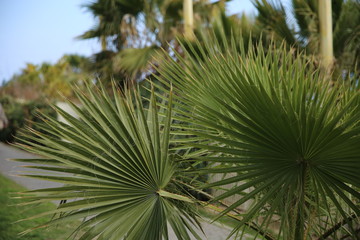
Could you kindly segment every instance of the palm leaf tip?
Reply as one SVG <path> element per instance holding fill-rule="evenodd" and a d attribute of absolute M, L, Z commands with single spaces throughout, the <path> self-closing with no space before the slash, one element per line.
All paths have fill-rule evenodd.
<path fill-rule="evenodd" d="M 96 236 L 100 239 L 118 239 L 124 237 L 131 239 L 140 239 L 145 236 L 154 239 L 160 239 L 167 236 L 168 223 L 172 226 L 176 235 L 189 239 L 188 225 L 180 223 L 195 218 L 195 214 L 191 211 L 190 198 L 184 195 L 171 184 L 172 179 L 176 177 L 176 162 L 170 160 L 171 152 L 169 148 L 170 126 L 172 117 L 171 110 L 172 103 L 169 101 L 165 110 L 165 117 L 159 117 L 158 110 L 158 104 L 154 91 L 150 101 L 144 104 L 137 90 L 133 92 L 128 91 L 120 92 L 114 88 L 114 94 L 111 98 L 103 89 L 89 89 L 84 93 L 77 91 L 77 95 L 81 102 L 81 108 L 69 102 L 73 109 L 80 117 L 76 118 L 58 108 L 58 112 L 68 123 L 63 123 L 51 118 L 40 127 L 44 133 L 34 132 L 23 137 L 23 143 L 27 145 L 26 149 L 31 152 L 43 156 L 43 159 L 26 160 L 30 163 L 39 163 L 45 166 L 32 167 L 48 171 L 43 175 L 31 174 L 30 177 L 49 180 L 66 184 L 62 187 L 28 192 L 26 196 L 32 203 L 56 200 L 67 200 L 56 209 L 46 214 L 58 214 L 49 224 L 54 225 L 73 219 L 86 218 L 78 227 L 84 231 L 81 239 L 91 239 Z"/>

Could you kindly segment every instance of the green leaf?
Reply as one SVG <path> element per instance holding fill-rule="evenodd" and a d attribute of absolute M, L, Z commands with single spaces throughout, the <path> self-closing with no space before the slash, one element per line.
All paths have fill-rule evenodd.
<path fill-rule="evenodd" d="M 170 98 L 164 111 L 166 118 L 161 117 L 158 113 L 159 103 L 153 91 L 150 102 L 145 109 L 142 105 L 140 96 L 137 91 L 131 92 L 127 90 L 120 92 L 114 88 L 114 96 L 110 97 L 103 89 L 89 89 L 86 93 L 76 92 L 81 102 L 81 107 L 69 103 L 78 115 L 78 120 L 57 107 L 58 113 L 66 119 L 68 123 L 63 123 L 51 118 L 47 118 L 46 122 L 40 126 L 44 134 L 30 129 L 34 135 L 25 134 L 22 138 L 24 144 L 29 146 L 21 145 L 29 151 L 41 155 L 43 159 L 24 160 L 28 163 L 41 163 L 46 165 L 26 167 L 47 171 L 40 175 L 35 172 L 25 173 L 24 176 L 64 183 L 63 187 L 35 190 L 24 193 L 21 197 L 29 200 L 29 204 L 57 200 L 66 200 L 55 210 L 40 215 L 60 214 L 47 224 L 54 225 L 73 219 L 91 217 L 79 226 L 83 233 L 80 239 L 91 239 L 95 236 L 99 239 L 140 239 L 145 237 L 151 239 L 161 239 L 168 236 L 168 224 L 173 227 L 176 235 L 186 239 L 190 239 L 190 233 L 199 238 L 197 234 L 192 230 L 193 226 L 198 224 L 194 210 L 189 204 L 194 202 L 183 194 L 181 188 L 175 188 L 172 182 L 177 176 L 177 163 L 172 160 L 173 156 L 171 152 L 170 141 L 172 114 L 171 108 L 173 104 Z M 193 224 L 188 224 L 189 219 Z"/>

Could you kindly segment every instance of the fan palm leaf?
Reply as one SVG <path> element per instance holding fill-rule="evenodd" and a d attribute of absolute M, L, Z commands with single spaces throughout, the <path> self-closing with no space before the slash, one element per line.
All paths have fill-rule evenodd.
<path fill-rule="evenodd" d="M 154 45 L 149 47 L 139 48 L 131 48 L 125 49 L 120 52 L 115 56 L 114 60 L 114 69 L 117 71 L 123 71 L 129 75 L 134 77 L 139 73 L 149 69 L 149 66 L 153 59 L 155 55 L 159 54 L 161 52 L 159 47 Z"/>
<path fill-rule="evenodd" d="M 284 6 L 280 3 L 281 4 L 275 4 L 274 2 L 270 2 L 266 0 L 254 0 L 253 2 L 259 13 L 258 17 L 258 21 L 265 26 L 267 31 L 269 31 L 272 37 L 279 38 L 279 40 L 285 39 L 289 46 L 298 46 L 298 42 L 294 36 L 293 31 L 287 24 L 286 14 Z"/>
<path fill-rule="evenodd" d="M 83 233 L 80 239 L 124 239 L 168 239 L 168 224 L 172 228 L 179 239 L 190 239 L 190 233 L 199 238 L 190 225 L 193 223 L 197 224 L 196 213 L 190 204 L 193 200 L 185 195 L 179 195 L 180 191 L 172 182 L 177 175 L 177 166 L 174 155 L 169 147 L 170 133 L 170 126 L 172 119 L 172 102 L 170 97 L 166 109 L 162 110 L 163 117 L 159 117 L 157 101 L 153 91 L 145 108 L 138 93 L 131 93 L 127 91 L 123 94 L 114 89 L 113 99 L 102 89 L 98 89 L 85 93 L 77 92 L 77 96 L 81 101 L 82 107 L 69 103 L 80 118 L 76 119 L 57 107 L 58 113 L 66 119 L 67 123 L 62 123 L 46 116 L 46 123 L 40 126 L 46 135 L 30 129 L 37 137 L 32 137 L 26 134 L 21 138 L 24 145 L 20 146 L 33 153 L 41 155 L 44 159 L 20 160 L 32 163 L 42 163 L 42 166 L 27 166 L 33 168 L 47 171 L 41 174 L 31 172 L 23 174 L 24 176 L 64 183 L 63 187 L 30 191 L 21 196 L 29 200 L 29 204 L 57 200 L 63 200 L 56 210 L 42 214 L 56 214 L 55 218 L 47 224 L 51 225 L 58 224 L 68 220 L 86 218 L 79 226 Z"/>
<path fill-rule="evenodd" d="M 296 58 L 284 48 L 279 50 L 269 48 L 265 50 L 260 46 L 250 46 L 248 52 L 236 50 L 244 48 L 244 44 L 233 41 L 229 44 L 221 39 L 205 44 L 198 42 L 196 50 L 186 53 L 186 59 L 170 63 L 160 71 L 163 83 L 171 82 L 175 90 L 179 106 L 176 110 L 180 120 L 194 124 L 183 129 L 179 125 L 180 135 L 186 132 L 190 136 L 184 142 L 189 146 L 208 151 L 210 155 L 190 156 L 197 163 L 206 161 L 215 164 L 196 172 L 206 174 L 214 172 L 233 175 L 204 186 L 208 188 L 233 184 L 237 184 L 213 200 L 214 202 L 236 195 L 240 198 L 222 212 L 224 214 L 240 209 L 243 204 L 250 201 L 252 206 L 239 216 L 243 218 L 233 232 L 239 231 L 249 221 L 255 221 L 259 227 L 284 239 L 302 239 L 311 238 L 316 233 L 320 238 L 327 227 L 342 221 L 359 221 L 360 179 L 360 133 L 359 84 L 350 85 L 342 84 L 333 86 L 298 53 Z M 345 231 L 355 234 L 352 224 L 347 224 Z M 335 232 L 343 230 L 345 223 L 340 226 Z M 271 229 L 270 224 L 278 226 Z M 226 48 L 219 48 L 224 44 Z"/>

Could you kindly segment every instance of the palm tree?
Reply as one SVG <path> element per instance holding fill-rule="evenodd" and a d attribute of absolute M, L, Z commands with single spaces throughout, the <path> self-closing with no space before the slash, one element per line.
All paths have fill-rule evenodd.
<path fill-rule="evenodd" d="M 81 119 L 77 119 L 58 108 L 58 113 L 67 120 L 69 124 L 63 124 L 52 118 L 46 117 L 47 124 L 41 125 L 41 129 L 52 135 L 46 135 L 33 131 L 36 136 L 21 138 L 25 149 L 35 152 L 51 160 L 47 166 L 40 166 L 39 169 L 61 173 L 71 173 L 60 178 L 55 175 L 43 176 L 30 176 L 65 183 L 64 187 L 35 191 L 24 198 L 37 199 L 31 203 L 56 200 L 63 200 L 58 209 L 54 210 L 51 214 L 59 214 L 58 218 L 48 224 L 58 224 L 68 219 L 89 216 L 95 216 L 83 221 L 78 228 L 87 230 L 82 234 L 82 239 L 119 239 L 123 238 L 130 239 L 157 239 L 168 238 L 168 223 L 180 239 L 190 239 L 187 229 L 199 240 L 199 236 L 192 230 L 191 224 L 197 224 L 195 206 L 189 205 L 194 201 L 186 196 L 178 195 L 181 191 L 176 181 L 179 175 L 177 157 L 169 146 L 172 111 L 171 92 L 164 118 L 160 117 L 157 109 L 160 105 L 156 101 L 154 92 L 145 110 L 139 95 L 129 91 L 122 93 L 114 88 L 115 99 L 111 99 L 104 89 L 87 92 L 90 96 L 78 92 L 83 108 L 81 109 L 70 103 Z M 33 160 L 28 162 L 44 162 L 44 159 Z M 70 199 L 75 200 L 66 203 Z"/>
<path fill-rule="evenodd" d="M 232 234 L 241 239 L 317 239 L 355 237 L 359 232 L 360 198 L 360 181 L 358 175 L 360 168 L 360 110 L 360 84 L 337 82 L 332 86 L 300 52 L 295 56 L 284 47 L 280 49 L 272 47 L 265 49 L 259 44 L 256 48 L 250 44 L 247 51 L 236 51 L 244 48 L 244 44 L 233 39 L 229 43 L 218 40 L 208 41 L 205 45 L 197 41 L 197 49 L 184 50 L 185 57 L 170 58 L 160 69 L 158 78 L 161 84 L 150 87 L 150 98 L 142 99 L 138 92 L 114 90 L 111 96 L 103 89 L 90 88 L 85 93 L 77 92 L 83 108 L 72 105 L 79 116 L 79 120 L 58 109 L 58 113 L 68 120 L 67 124 L 46 117 L 46 123 L 40 127 L 51 136 L 32 130 L 36 137 L 26 134 L 21 138 L 24 144 L 19 147 L 45 157 L 40 159 L 18 160 L 33 163 L 41 163 L 46 166 L 28 167 L 50 171 L 46 174 L 24 174 L 26 176 L 66 183 L 63 187 L 30 191 L 20 196 L 30 200 L 30 204 L 58 200 L 67 200 L 58 209 L 44 214 L 58 214 L 49 224 L 55 224 L 77 218 L 85 218 L 78 228 L 82 230 L 82 239 L 168 239 L 168 226 L 172 227 L 179 239 L 189 239 L 191 234 L 198 237 L 193 230 L 193 224 L 197 226 L 199 217 L 217 212 L 215 220 L 229 217 L 235 223 Z M 232 174 L 232 177 L 209 183 L 197 182 L 198 176 L 211 173 Z M 237 183 L 236 187 L 228 189 L 220 196 L 214 197 L 201 189 L 220 187 L 230 183 Z M 198 200 L 188 193 L 189 189 L 205 194 L 210 200 L 206 202 Z M 222 200 L 234 195 L 239 197 L 238 202 L 228 205 Z M 251 202 L 248 209 L 241 208 L 246 202 Z M 198 211 L 199 207 L 213 211 Z M 208 166 L 199 168 L 204 162 Z"/>
<path fill-rule="evenodd" d="M 131 1 L 100 0 L 85 6 L 98 20 L 97 26 L 78 37 L 82 39 L 97 38 L 102 42 L 104 47 L 102 53 L 97 54 L 95 60 L 99 58 L 106 63 L 99 66 L 104 66 L 105 71 L 98 71 L 105 73 L 105 76 L 123 72 L 132 79 L 141 80 L 155 70 L 150 64 L 159 64 L 154 59 L 158 54 L 162 54 L 162 48 L 169 52 L 178 48 L 176 38 L 183 35 L 185 28 L 184 26 L 191 26 L 187 29 L 194 29 L 193 24 L 184 24 L 189 19 L 196 19 L 197 25 L 207 25 L 209 12 L 212 8 L 216 8 L 219 3 L 217 2 L 210 4 L 208 0 L 189 1 L 177 0 L 167 0 L 163 1 L 157 0 L 138 1 L 135 3 Z M 186 7 L 187 11 L 182 11 L 183 7 Z M 190 9 L 191 13 L 185 15 Z"/>
<path fill-rule="evenodd" d="M 259 226 L 267 228 L 271 224 L 278 223 L 278 229 L 274 233 L 284 239 L 307 239 L 313 234 L 319 236 L 326 235 L 324 229 L 331 222 L 348 222 L 356 219 L 359 213 L 358 192 L 359 180 L 356 173 L 360 168 L 357 156 L 349 157 L 357 147 L 349 143 L 344 145 L 340 139 L 348 133 L 345 126 L 341 126 L 347 117 L 349 109 L 358 109 L 359 95 L 353 87 L 342 85 L 332 88 L 325 78 L 314 71 L 301 56 L 294 60 L 291 52 L 267 49 L 267 55 L 261 47 L 236 54 L 236 42 L 232 42 L 225 47 L 226 52 L 219 56 L 219 42 L 208 45 L 206 51 L 193 52 L 193 71 L 189 74 L 185 73 L 179 74 L 179 66 L 175 63 L 170 68 L 174 70 L 163 75 L 167 81 L 172 80 L 172 85 L 186 101 L 182 102 L 180 114 L 187 115 L 195 126 L 188 130 L 188 134 L 194 135 L 194 142 L 187 142 L 190 146 L 211 151 L 215 156 L 199 156 L 195 161 L 209 161 L 225 166 L 221 168 L 216 166 L 201 170 L 204 173 L 233 173 L 237 175 L 208 185 L 206 187 L 222 186 L 231 183 L 240 184 L 214 200 L 222 200 L 230 196 L 237 195 L 242 197 L 225 210 L 223 214 L 239 208 L 248 201 L 252 201 L 252 205 L 234 231 L 244 227 L 243 223 L 252 220 Z M 359 116 L 348 124 L 354 127 L 348 140 L 353 141 L 358 136 Z M 337 170 L 343 169 L 348 162 L 357 170 L 346 169 L 343 176 Z M 348 102 L 347 94 L 354 95 L 353 102 Z M 198 43 L 199 49 L 202 44 Z"/>
<path fill-rule="evenodd" d="M 191 0 L 184 0 L 183 3 L 183 7 L 184 25 L 184 33 L 185 37 L 189 39 L 193 38 L 193 1 Z"/>
<path fill-rule="evenodd" d="M 78 37 L 81 39 L 87 39 L 98 38 L 102 43 L 105 48 L 103 50 L 111 49 L 120 50 L 128 45 L 134 44 L 131 41 L 133 37 L 137 34 L 134 21 L 139 19 L 146 9 L 151 9 L 153 6 L 157 1 L 144 1 L 140 0 L 134 1 L 101 0 L 100 0 L 84 5 L 97 19 L 97 24 L 91 29 Z"/>
<path fill-rule="evenodd" d="M 320 48 L 320 52 L 321 60 L 322 64 L 325 69 L 331 69 L 331 68 L 333 64 L 333 46 L 332 23 L 332 19 L 331 0 L 327 0 L 329 1 L 320 1 L 318 2 L 319 6 L 319 32 Z"/>
<path fill-rule="evenodd" d="M 280 1 L 273 2 L 265 0 L 254 0 L 253 2 L 259 13 L 258 18 L 259 24 L 264 27 L 269 34 L 273 37 L 280 40 L 285 40 L 288 45 L 297 49 L 304 50 L 309 54 L 319 56 L 320 42 L 319 36 L 320 32 L 318 0 L 292 0 L 291 9 L 291 17 L 289 11 L 285 11 L 285 8 Z M 359 60 L 359 40 L 360 10 L 360 3 L 356 0 L 332 0 L 332 24 L 335 64 L 341 70 L 354 71 L 355 67 L 359 69 L 357 63 Z"/>

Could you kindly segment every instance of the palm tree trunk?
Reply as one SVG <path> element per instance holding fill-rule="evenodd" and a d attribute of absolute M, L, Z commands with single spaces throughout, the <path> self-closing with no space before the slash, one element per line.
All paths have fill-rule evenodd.
<path fill-rule="evenodd" d="M 298 201 L 296 205 L 296 215 L 295 230 L 295 234 L 294 239 L 298 240 L 302 240 L 306 239 L 305 236 L 305 227 L 306 229 L 305 220 L 305 201 L 307 174 L 308 168 L 307 163 L 303 161 L 301 165 L 302 165 L 302 170 L 300 178 L 300 187 L 299 192 Z"/>
<path fill-rule="evenodd" d="M 333 56 L 333 44 L 332 21 L 332 11 L 331 0 L 318 0 L 319 17 L 320 33 L 320 54 L 322 65 L 325 69 L 329 70 L 332 66 L 334 57 Z"/>
<path fill-rule="evenodd" d="M 107 46 L 106 37 L 104 36 L 99 37 L 101 38 L 101 47 L 102 51 L 106 51 L 107 50 Z"/>
<path fill-rule="evenodd" d="M 194 35 L 193 30 L 193 5 L 192 0 L 184 0 L 183 2 L 183 6 L 184 24 L 184 36 L 188 39 L 193 39 Z"/>
<path fill-rule="evenodd" d="M 107 49 L 107 44 L 106 37 L 105 35 L 101 35 L 100 38 L 101 43 L 101 47 L 102 51 L 106 51 Z M 100 22 L 100 26 L 101 25 L 103 21 L 103 17 L 101 15 L 99 18 Z"/>

